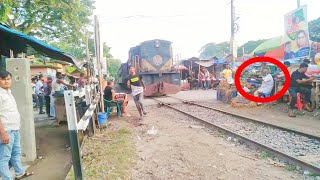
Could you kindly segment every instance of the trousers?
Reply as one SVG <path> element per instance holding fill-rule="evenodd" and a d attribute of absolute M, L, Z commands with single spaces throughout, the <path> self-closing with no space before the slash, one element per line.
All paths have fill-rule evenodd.
<path fill-rule="evenodd" d="M 289 92 L 292 98 L 290 104 L 290 109 L 294 109 L 295 107 L 295 106 L 297 99 L 297 93 L 303 94 L 305 97 L 305 102 L 307 103 L 311 103 L 311 89 L 307 87 L 290 87 L 289 90 Z"/>
<path fill-rule="evenodd" d="M 45 98 L 45 100 L 46 112 L 49 117 L 50 113 L 50 96 L 44 96 Z"/>
<path fill-rule="evenodd" d="M 20 133 L 17 129 L 12 131 L 7 131 L 8 135 L 10 139 L 8 144 L 2 144 L 2 141 L 0 141 L 0 176 L 1 176 L 3 180 L 13 180 L 13 178 L 11 175 L 9 168 L 9 162 L 11 163 L 14 169 L 16 176 L 22 175 L 25 172 L 22 166 L 21 159 L 21 152 L 20 137 Z"/>
<path fill-rule="evenodd" d="M 43 111 L 44 100 L 44 96 L 41 94 L 38 95 L 39 107 L 39 113 L 42 113 Z"/>
<path fill-rule="evenodd" d="M 141 101 L 142 95 L 142 93 L 141 93 L 139 94 L 138 94 L 134 96 L 133 97 L 134 101 L 140 115 L 141 117 L 142 115 L 145 111 L 144 112 L 144 107 Z"/>

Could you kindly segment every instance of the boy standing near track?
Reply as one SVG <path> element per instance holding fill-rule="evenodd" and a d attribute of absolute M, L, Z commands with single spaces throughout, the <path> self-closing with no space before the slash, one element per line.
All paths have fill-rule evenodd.
<path fill-rule="evenodd" d="M 142 95 L 144 90 L 146 89 L 141 75 L 137 75 L 136 72 L 136 70 L 134 66 L 130 66 L 129 71 L 129 75 L 127 79 L 127 86 L 130 90 L 131 88 L 131 95 L 132 95 L 137 108 L 140 116 L 140 120 L 144 119 L 143 118 L 143 115 L 145 115 L 147 114 L 141 101 Z"/>

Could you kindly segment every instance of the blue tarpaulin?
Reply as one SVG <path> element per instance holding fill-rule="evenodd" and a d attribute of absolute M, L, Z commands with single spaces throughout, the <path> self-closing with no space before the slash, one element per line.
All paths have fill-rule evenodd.
<path fill-rule="evenodd" d="M 39 53 L 49 57 L 53 59 L 61 60 L 70 63 L 78 65 L 76 66 L 80 65 L 80 61 L 71 55 L 57 48 L 51 46 L 35 38 L 15 30 L 11 29 L 8 27 L 0 23 L 0 51 L 1 55 L 5 56 L 10 57 L 10 50 L 12 50 L 15 54 L 22 53 L 22 52 L 26 53 L 28 47 L 32 48 Z"/>
<path fill-rule="evenodd" d="M 213 60 L 215 64 L 222 64 L 226 62 L 226 60 L 221 58 L 222 59 L 215 59 Z"/>

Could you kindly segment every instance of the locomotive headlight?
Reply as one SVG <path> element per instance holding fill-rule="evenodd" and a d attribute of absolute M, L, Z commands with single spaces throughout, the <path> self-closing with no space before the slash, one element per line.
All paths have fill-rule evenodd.
<path fill-rule="evenodd" d="M 160 44 L 158 40 L 156 40 L 155 45 L 156 48 L 159 48 L 160 46 Z"/>

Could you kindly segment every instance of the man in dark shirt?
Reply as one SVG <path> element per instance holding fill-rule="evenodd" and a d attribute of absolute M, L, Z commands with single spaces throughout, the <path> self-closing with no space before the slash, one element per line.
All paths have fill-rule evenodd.
<path fill-rule="evenodd" d="M 144 90 L 146 89 L 141 75 L 137 75 L 136 72 L 136 70 L 134 66 L 130 66 L 129 71 L 130 74 L 129 75 L 127 79 L 127 87 L 132 91 L 131 93 L 132 95 L 137 108 L 140 115 L 140 120 L 144 119 L 143 118 L 143 115 L 145 115 L 147 114 L 141 101 L 142 95 Z"/>
<path fill-rule="evenodd" d="M 105 102 L 105 107 L 111 106 L 115 106 L 116 104 L 117 101 L 121 107 L 123 115 L 127 115 L 126 107 L 128 103 L 127 99 L 121 100 L 116 100 L 116 92 L 113 88 L 114 84 L 114 81 L 111 80 L 107 82 L 107 85 L 105 89 L 104 90 L 104 99 L 105 99 L 111 102 Z"/>
<path fill-rule="evenodd" d="M 307 77 L 305 74 L 306 70 L 307 72 L 308 64 L 304 63 L 302 63 L 301 65 L 300 63 L 299 69 L 298 69 L 291 74 L 289 92 L 292 97 L 290 104 L 289 114 L 289 117 L 295 117 L 293 110 L 295 107 L 297 97 L 297 93 L 300 93 L 304 95 L 305 97 L 305 107 L 307 111 L 312 112 L 312 109 L 310 105 L 311 101 L 311 90 L 312 89 L 308 88 L 314 79 L 313 77 Z"/>

